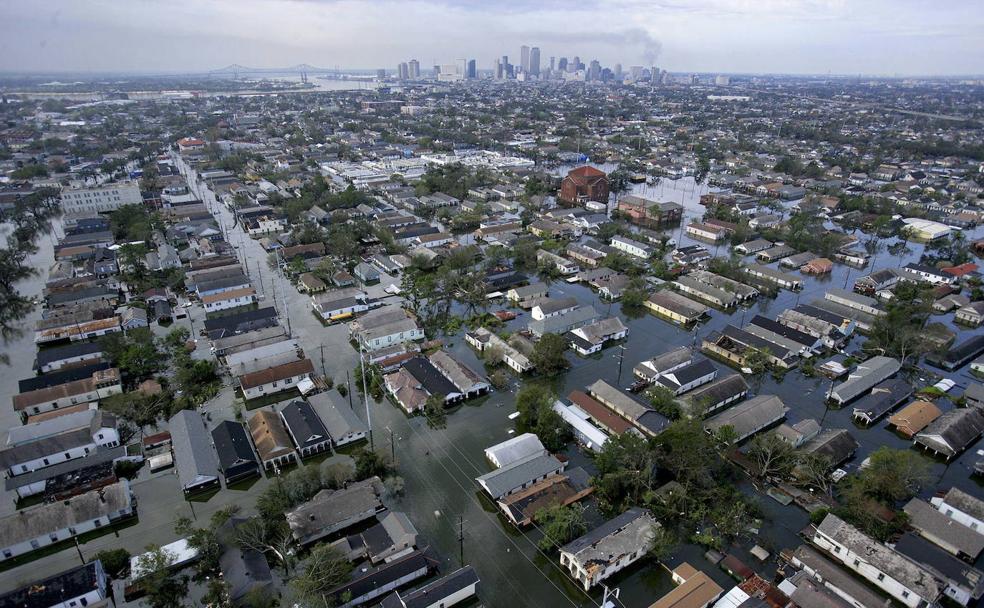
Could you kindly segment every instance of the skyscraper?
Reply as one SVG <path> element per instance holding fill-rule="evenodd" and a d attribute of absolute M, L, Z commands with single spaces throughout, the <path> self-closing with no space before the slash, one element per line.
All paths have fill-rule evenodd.
<path fill-rule="evenodd" d="M 601 68 L 600 63 L 596 60 L 592 60 L 588 72 L 587 76 L 587 80 L 594 81 L 600 80 L 601 72 Z"/>
<path fill-rule="evenodd" d="M 534 75 L 539 75 L 540 71 L 540 51 L 539 47 L 533 47 L 530 51 L 528 73 Z"/>
<path fill-rule="evenodd" d="M 562 57 L 559 59 L 558 66 L 558 70 L 562 72 L 563 72 L 567 71 L 568 65 L 568 61 L 566 57 Z"/>
<path fill-rule="evenodd" d="M 553 56 L 551 56 L 550 59 L 550 71 L 553 72 L 556 68 L 556 64 L 555 59 L 557 59 Z"/>
<path fill-rule="evenodd" d="M 530 72 L 530 47 L 525 45 L 521 46 L 521 62 L 520 64 L 523 72 Z"/>
<path fill-rule="evenodd" d="M 569 71 L 573 72 L 583 68 L 579 56 L 574 56 L 572 61 L 573 67 L 569 66 Z"/>
<path fill-rule="evenodd" d="M 472 59 L 467 62 L 466 78 L 471 79 L 477 79 L 477 72 L 476 63 L 475 59 Z"/>
<path fill-rule="evenodd" d="M 403 62 L 398 65 L 398 80 L 408 80 L 410 77 L 410 75 L 408 63 Z"/>
<path fill-rule="evenodd" d="M 411 59 L 408 64 L 409 74 L 409 79 L 416 80 L 420 78 L 420 69 L 418 60 L 414 59 Z"/>

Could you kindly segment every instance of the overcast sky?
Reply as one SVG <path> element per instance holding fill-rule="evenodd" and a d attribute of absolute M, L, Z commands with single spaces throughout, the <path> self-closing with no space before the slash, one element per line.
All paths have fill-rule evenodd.
<path fill-rule="evenodd" d="M 544 65 L 553 56 L 596 58 L 606 65 L 657 65 L 670 71 L 933 75 L 980 74 L 984 69 L 984 0 L 305 0 L 0 0 L 0 72 L 71 71 L 196 72 L 217 69 L 232 63 L 255 67 L 283 67 L 303 63 L 324 67 L 395 69 L 397 63 L 417 57 L 423 66 L 474 57 L 480 69 L 490 68 L 495 57 L 506 54 L 517 64 L 520 44 L 539 46 Z"/>

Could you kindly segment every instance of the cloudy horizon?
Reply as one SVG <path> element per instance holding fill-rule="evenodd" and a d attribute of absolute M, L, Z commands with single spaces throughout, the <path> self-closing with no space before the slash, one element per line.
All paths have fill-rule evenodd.
<path fill-rule="evenodd" d="M 236 64 L 260 68 L 285 67 L 305 63 L 324 68 L 393 70 L 398 63 L 416 57 L 423 68 L 460 59 L 475 59 L 479 69 L 490 69 L 495 58 L 505 55 L 518 64 L 520 44 L 541 47 L 541 64 L 549 65 L 550 57 L 580 57 L 584 63 L 596 58 L 604 65 L 657 65 L 672 72 L 901 75 L 944 76 L 980 74 L 984 59 L 984 9 L 972 2 L 903 0 L 587 0 L 575 4 L 568 0 L 509 0 L 495 3 L 478 0 L 177 0 L 164 3 L 148 0 L 0 0 L 0 72 L 59 72 L 198 73 Z"/>

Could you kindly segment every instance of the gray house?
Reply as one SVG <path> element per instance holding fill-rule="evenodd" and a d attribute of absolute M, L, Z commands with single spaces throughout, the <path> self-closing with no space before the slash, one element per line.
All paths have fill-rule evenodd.
<path fill-rule="evenodd" d="M 185 494 L 199 492 L 219 484 L 219 464 L 212 447 L 210 436 L 199 413 L 192 410 L 182 410 L 174 415 L 169 422 L 175 466 L 181 487 Z"/>

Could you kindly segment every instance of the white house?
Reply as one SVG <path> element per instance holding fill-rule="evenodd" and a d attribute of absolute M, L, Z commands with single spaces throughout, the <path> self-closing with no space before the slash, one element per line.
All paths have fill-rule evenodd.
<path fill-rule="evenodd" d="M 566 297 L 564 298 L 541 298 L 531 311 L 531 315 L 532 319 L 541 321 L 548 318 L 562 315 L 572 311 L 578 307 L 578 303 L 576 299 L 572 297 Z"/>
<path fill-rule="evenodd" d="M 309 377 L 314 371 L 314 366 L 310 359 L 305 358 L 271 367 L 266 369 L 245 374 L 239 377 L 241 389 L 246 399 L 252 399 L 263 395 L 274 394 L 296 387 L 300 381 Z"/>
<path fill-rule="evenodd" d="M 640 258 L 647 259 L 652 256 L 654 251 L 652 247 L 646 244 L 621 236 L 616 236 L 611 239 L 610 243 L 613 248 L 617 250 Z"/>
<path fill-rule="evenodd" d="M 4 468 L 9 476 L 16 476 L 78 458 L 83 458 L 96 450 L 98 446 L 113 447 L 119 445 L 120 439 L 114 415 L 100 410 L 85 410 L 42 421 L 11 428 L 8 437 L 8 444 L 0 452 L 0 467 Z"/>
<path fill-rule="evenodd" d="M 951 488 L 944 496 L 932 498 L 930 502 L 939 511 L 948 517 L 978 532 L 984 532 L 984 501 L 968 494 L 957 488 Z"/>
<path fill-rule="evenodd" d="M 911 608 L 920 608 L 927 605 L 935 605 L 942 595 L 943 584 L 923 567 L 885 545 L 874 540 L 833 514 L 828 514 L 817 528 L 813 539 L 813 543 L 843 565 L 902 604 Z"/>
<path fill-rule="evenodd" d="M 542 265 L 552 265 L 562 275 L 569 275 L 576 274 L 580 269 L 579 265 L 575 262 L 562 257 L 546 250 L 540 249 L 537 253 L 537 262 Z"/>
<path fill-rule="evenodd" d="M 485 457 L 497 468 L 503 467 L 532 456 L 539 455 L 546 455 L 547 451 L 536 435 L 532 433 L 524 433 L 485 449 Z"/>
<path fill-rule="evenodd" d="M 255 289 L 251 286 L 204 296 L 200 299 L 207 313 L 248 306 L 256 302 L 256 296 Z"/>
<path fill-rule="evenodd" d="M 59 501 L 38 505 L 0 518 L 0 562 L 11 559 L 112 524 L 135 513 L 129 482 L 124 479 L 113 484 Z"/>
<path fill-rule="evenodd" d="M 75 381 L 60 385 L 43 388 L 23 393 L 13 396 L 12 401 L 14 410 L 30 415 L 34 415 L 76 405 L 88 403 L 98 403 L 99 400 L 122 392 L 122 388 L 119 370 L 114 368 L 94 372 L 90 378 Z"/>
<path fill-rule="evenodd" d="M 351 324 L 351 330 L 354 337 L 368 350 L 373 351 L 404 343 L 423 339 L 425 335 L 414 319 L 409 317 L 403 309 L 396 307 L 386 307 L 369 313 Z"/>
<path fill-rule="evenodd" d="M 0 606 L 10 607 L 19 606 L 34 608 L 99 608 L 108 605 L 108 579 L 100 559 L 95 559 L 87 563 L 41 580 L 36 580 L 22 587 L 3 593 L 0 597 Z"/>
<path fill-rule="evenodd" d="M 628 335 L 628 329 L 618 317 L 610 317 L 572 330 L 568 335 L 572 348 L 582 356 L 586 356 L 601 351 L 607 342 L 623 339 Z"/>
<path fill-rule="evenodd" d="M 285 218 L 277 216 L 263 216 L 265 217 L 252 218 L 248 219 L 245 223 L 246 232 L 251 236 L 259 236 L 267 234 L 277 233 L 286 230 L 287 224 Z"/>
<path fill-rule="evenodd" d="M 583 587 L 585 591 L 634 563 L 646 555 L 650 547 L 657 522 L 646 510 L 639 508 L 632 508 L 564 546 L 560 550 L 560 562 Z"/>

